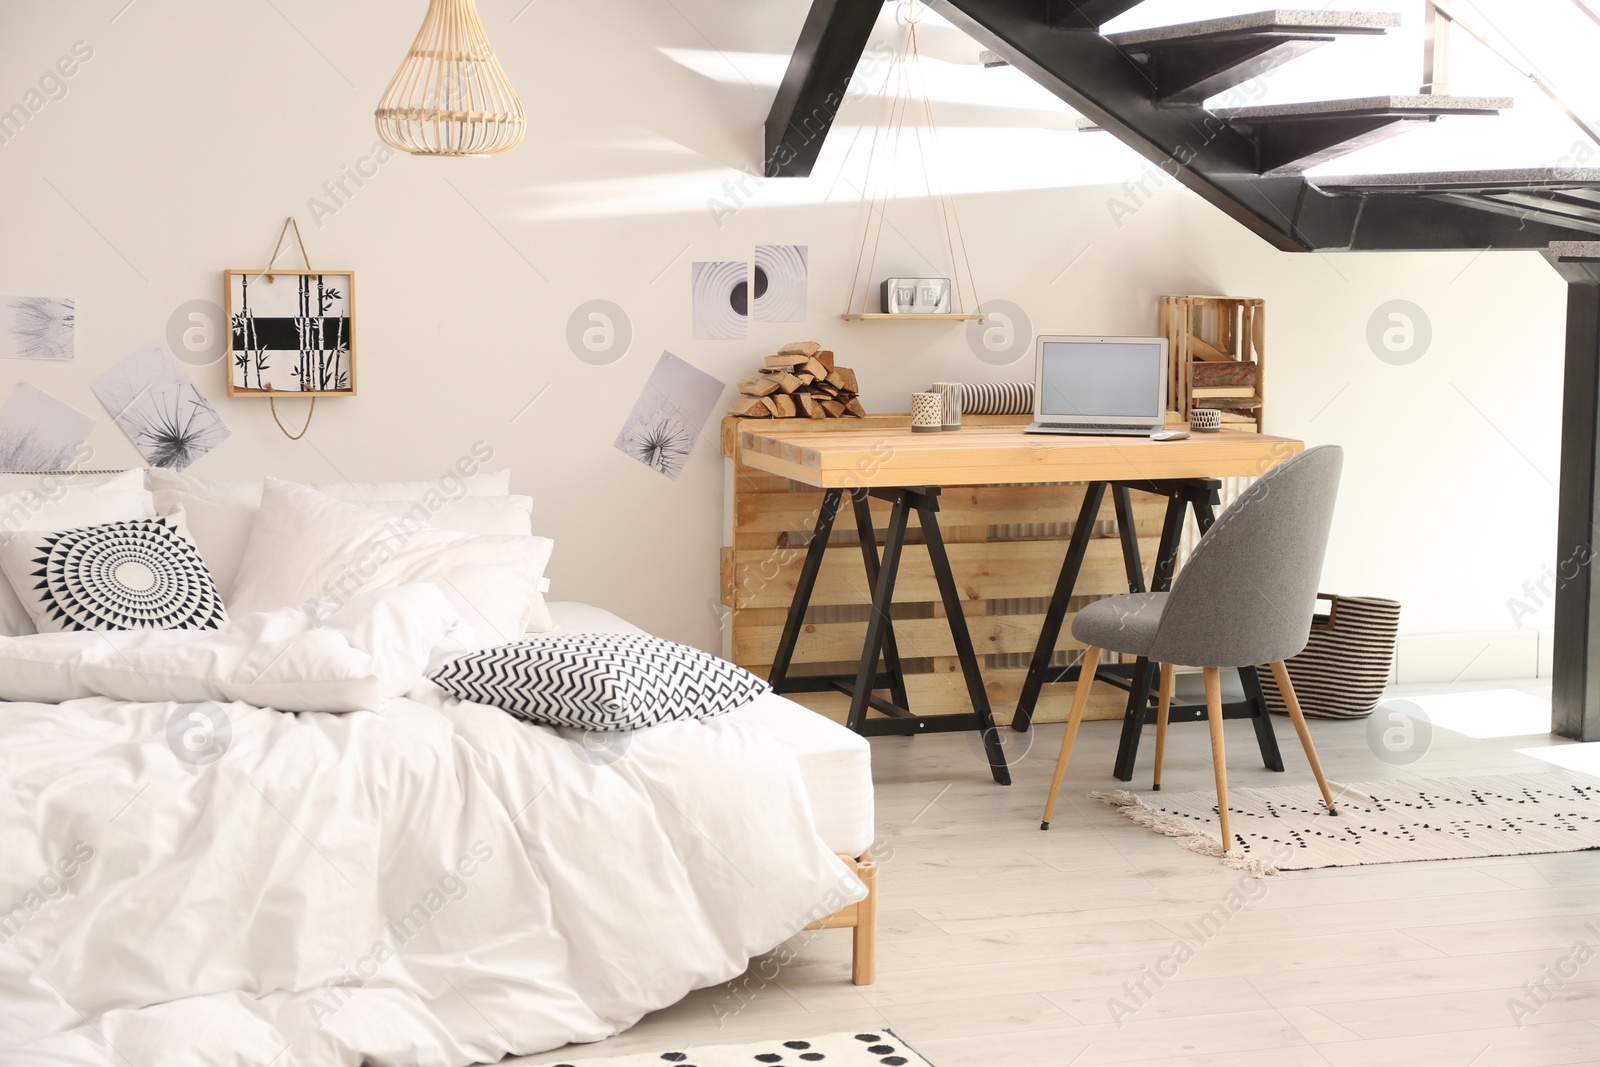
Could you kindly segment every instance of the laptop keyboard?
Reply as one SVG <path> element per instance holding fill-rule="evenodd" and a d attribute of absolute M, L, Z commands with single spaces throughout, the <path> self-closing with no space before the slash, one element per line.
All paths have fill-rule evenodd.
<path fill-rule="evenodd" d="M 1145 433 L 1149 431 L 1129 426 L 1125 424 L 1109 424 L 1087 423 L 1061 424 L 1041 422 L 1037 425 L 1045 428 L 1076 432 L 1102 432 L 1111 431 L 1127 433 Z"/>

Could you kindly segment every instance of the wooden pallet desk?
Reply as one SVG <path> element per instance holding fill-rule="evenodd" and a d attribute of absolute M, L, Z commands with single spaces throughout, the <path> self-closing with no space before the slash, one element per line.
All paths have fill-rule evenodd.
<path fill-rule="evenodd" d="M 1301 448 L 1299 443 L 1255 434 L 1226 433 L 1169 444 L 1138 438 L 1047 437 L 1021 433 L 1025 418 L 974 419 L 958 433 L 912 434 L 902 416 L 828 424 L 728 420 L 724 426 L 724 449 L 736 458 L 735 481 L 767 478 L 761 487 L 773 493 L 812 486 L 803 524 L 812 530 L 802 561 L 798 544 L 773 546 L 788 555 L 757 575 L 759 547 L 741 548 L 741 535 L 770 536 L 770 506 L 746 510 L 735 485 L 734 544 L 724 558 L 724 600 L 736 613 L 734 659 L 749 666 L 769 657 L 767 675 L 779 692 L 847 695 L 847 724 L 865 734 L 907 734 L 940 730 L 978 730 L 996 781 L 1009 780 L 969 622 L 976 625 L 987 655 L 1034 653 L 1028 675 L 1012 666 L 999 697 L 1034 691 L 1017 723 L 1025 730 L 1049 665 L 1072 598 L 1108 595 L 1160 581 L 1159 566 L 1174 556 L 1186 497 L 1175 504 L 1170 482 L 1261 473 Z M 972 529 L 1000 524 L 1057 523 L 1077 513 L 1067 560 L 1074 574 L 1063 590 L 1060 536 L 1024 542 L 1032 560 L 1021 575 L 997 575 L 965 541 L 946 547 L 940 511 L 959 539 Z M 935 629 L 947 631 L 956 656 L 936 656 L 946 677 L 960 671 L 967 711 L 946 715 L 913 715 L 901 656 L 908 646 L 916 654 Z M 790 674 L 802 630 L 809 641 L 823 628 L 836 631 L 824 638 L 834 661 L 855 660 L 853 676 Z M 860 568 L 847 575 L 840 550 L 827 553 L 833 522 L 848 495 L 860 534 Z M 806 610 L 816 603 L 856 603 L 871 599 L 868 617 L 853 623 L 806 623 Z M 1055 578 L 1056 594 L 1046 615 L 990 615 L 984 609 L 1001 598 L 1043 598 Z M 901 564 L 910 564 L 902 594 L 938 603 L 924 618 L 889 617 Z M 1117 538 L 1097 537 L 1099 503 L 1111 482 L 1120 522 Z M 739 627 L 737 612 L 768 611 L 760 627 Z M 920 520 L 921 545 L 907 543 L 908 519 L 914 511 Z M 778 524 L 799 533 L 801 506 Z M 1157 493 L 1164 501 L 1129 497 L 1129 487 Z M 941 509 L 941 487 L 964 487 Z M 788 594 L 781 631 L 771 614 Z M 886 526 L 881 559 L 875 531 L 880 520 Z M 1154 548 L 1154 567 L 1142 562 Z"/>

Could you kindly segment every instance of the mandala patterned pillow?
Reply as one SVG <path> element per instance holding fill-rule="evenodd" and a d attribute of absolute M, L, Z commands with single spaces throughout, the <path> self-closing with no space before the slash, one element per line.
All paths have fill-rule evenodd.
<path fill-rule="evenodd" d="M 184 527 L 181 510 L 167 517 L 116 522 L 62 531 L 22 531 L 0 543 L 0 567 L 40 633 L 74 631 L 214 629 L 228 621 L 225 608 L 209 572 Z"/>
<path fill-rule="evenodd" d="M 707 652 L 651 636 L 634 634 L 547 634 L 459 656 L 430 675 L 432 682 L 462 699 L 497 707 L 536 723 L 601 731 L 633 730 L 679 719 L 712 717 L 736 709 L 768 691 L 768 683 L 749 672 Z"/>

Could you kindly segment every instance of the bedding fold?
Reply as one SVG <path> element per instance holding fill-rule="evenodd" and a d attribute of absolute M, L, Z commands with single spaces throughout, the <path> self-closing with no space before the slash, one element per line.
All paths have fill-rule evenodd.
<path fill-rule="evenodd" d="M 468 632 L 457 611 L 433 584 L 415 584 L 361 593 L 338 607 L 322 603 L 242 616 L 214 630 L 155 630 L 70 632 L 0 639 L 0 700 L 52 703 L 99 696 L 132 701 L 241 701 L 288 711 L 342 712 L 373 709 L 410 689 L 426 670 L 470 646 L 461 636 Z"/>

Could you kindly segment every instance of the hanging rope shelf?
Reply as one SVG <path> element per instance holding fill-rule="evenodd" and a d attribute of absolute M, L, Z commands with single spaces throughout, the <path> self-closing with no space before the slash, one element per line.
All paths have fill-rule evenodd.
<path fill-rule="evenodd" d="M 975 281 L 957 208 L 942 181 L 937 182 L 929 162 L 929 152 L 943 153 L 917 38 L 917 28 L 924 6 L 917 0 L 902 0 L 897 17 L 906 27 L 905 42 L 891 65 L 878 99 L 889 99 L 888 119 L 872 131 L 861 200 L 870 208 L 843 320 L 848 321 L 982 321 Z M 915 139 L 925 189 L 937 204 L 941 230 L 951 267 L 952 312 L 874 312 L 856 309 L 858 297 L 864 305 L 869 300 L 888 203 L 895 198 L 899 182 L 898 161 L 908 113 L 912 115 L 911 130 Z M 875 169 L 880 135 L 890 144 L 887 174 Z M 974 310 L 965 310 L 968 291 Z M 874 190 L 874 173 L 881 175 Z M 862 286 L 863 273 L 867 280 L 865 293 Z M 967 277 L 963 287 L 962 267 Z"/>
<path fill-rule="evenodd" d="M 949 313 L 915 313 L 847 312 L 840 317 L 846 321 L 870 321 L 893 320 L 917 321 L 922 320 L 961 321 L 982 320 L 985 316 L 980 313 L 953 312 Z"/>

